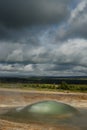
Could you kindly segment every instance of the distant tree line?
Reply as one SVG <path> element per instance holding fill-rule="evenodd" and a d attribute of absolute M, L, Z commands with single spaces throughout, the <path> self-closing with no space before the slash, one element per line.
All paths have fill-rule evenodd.
<path fill-rule="evenodd" d="M 5 83 L 29 83 L 42 84 L 61 84 L 62 82 L 66 82 L 68 84 L 82 84 L 86 85 L 87 83 L 87 79 L 72 79 L 66 78 L 68 79 L 64 79 L 60 78 L 62 79 L 58 78 L 60 79 L 56 78 L 19 78 L 9 77 L 11 78 L 7 77 L 1 77 L 0 80 L 0 82 Z"/>

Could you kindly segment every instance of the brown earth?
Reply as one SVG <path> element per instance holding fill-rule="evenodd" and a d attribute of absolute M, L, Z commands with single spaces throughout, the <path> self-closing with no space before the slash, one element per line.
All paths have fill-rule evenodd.
<path fill-rule="evenodd" d="M 37 101 L 46 100 L 54 100 L 69 104 L 69 105 L 73 106 L 77 108 L 87 108 L 87 93 L 74 93 L 60 92 L 56 92 L 40 91 L 32 91 L 16 89 L 15 90 L 11 89 L 0 89 L 0 114 L 5 113 L 3 112 L 9 111 L 7 110 L 13 107 L 23 106 L 33 103 Z M 61 125 L 57 126 L 51 126 L 44 124 L 45 125 L 38 123 L 39 124 L 33 123 L 28 123 L 30 124 L 22 123 L 16 123 L 6 120 L 4 120 L 0 119 L 0 130 L 79 130 L 81 129 L 76 127 L 70 126 L 67 127 L 65 124 L 65 126 Z"/>
<path fill-rule="evenodd" d="M 70 126 L 66 127 L 68 126 L 60 126 L 62 125 L 56 126 L 50 126 L 43 124 L 45 125 L 39 124 L 34 124 L 36 123 L 30 124 L 31 123 L 27 124 L 21 123 L 16 123 L 3 120 L 0 120 L 0 130 L 80 130 L 80 129 L 76 127 Z"/>

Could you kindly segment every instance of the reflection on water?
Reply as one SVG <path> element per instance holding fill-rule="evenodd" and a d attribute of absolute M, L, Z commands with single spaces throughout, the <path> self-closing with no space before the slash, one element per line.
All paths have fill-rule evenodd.
<path fill-rule="evenodd" d="M 70 123 L 73 125 L 77 126 L 83 129 L 80 130 L 87 130 L 87 109 L 79 109 L 80 113 L 80 115 L 81 116 L 72 118 Z"/>
<path fill-rule="evenodd" d="M 75 116 L 69 119 L 67 119 L 59 121 L 54 122 L 60 124 L 61 123 L 62 124 L 66 124 L 67 126 L 70 125 L 68 126 L 72 125 L 70 126 L 76 126 L 82 130 L 87 130 L 87 109 L 79 109 L 80 113 L 80 115 L 79 116 Z"/>
<path fill-rule="evenodd" d="M 46 123 L 50 125 L 55 126 L 61 125 L 62 126 L 63 125 L 64 127 L 64 125 L 68 127 L 66 128 L 70 127 L 68 128 L 73 127 L 75 127 L 80 129 L 81 130 L 87 130 L 87 109 L 79 109 L 80 114 L 78 116 L 74 116 L 69 118 L 63 118 L 65 119 L 61 118 L 57 119 L 59 118 L 56 118 L 52 117 L 54 118 L 41 118 L 43 119 L 39 118 L 41 119 L 37 118 L 38 119 L 37 122 L 42 122 L 46 124 Z M 34 121 L 34 118 L 31 118 L 32 121 Z"/>
<path fill-rule="evenodd" d="M 27 123 L 31 122 L 34 123 L 32 122 L 38 123 L 47 124 L 53 127 L 53 126 L 57 126 L 57 127 L 61 125 L 62 126 L 67 126 L 67 129 L 69 127 L 70 129 L 70 126 L 72 130 L 74 126 L 75 127 L 79 129 L 77 130 L 87 130 L 87 109 L 81 109 L 83 108 L 79 109 L 78 109 L 80 113 L 81 114 L 68 118 L 64 118 L 50 117 L 52 118 L 48 117 L 50 116 L 43 118 L 44 117 L 39 115 L 32 116 L 32 115 L 30 112 L 29 115 L 28 120 L 26 117 L 26 120 L 22 118 L 22 121 L 21 119 L 21 115 L 19 120 L 17 116 L 16 113 L 14 117 L 11 117 L 11 114 L 10 116 L 8 112 L 8 116 L 7 114 L 8 118 L 5 116 L 7 115 L 3 116 L 4 118 L 5 119 L 11 120 L 17 122 L 26 122 Z M 66 128 L 64 129 L 66 130 Z"/>

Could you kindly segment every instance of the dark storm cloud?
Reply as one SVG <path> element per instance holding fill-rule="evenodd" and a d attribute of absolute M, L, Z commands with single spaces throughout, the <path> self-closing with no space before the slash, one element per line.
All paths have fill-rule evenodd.
<path fill-rule="evenodd" d="M 34 31 L 37 30 L 36 34 L 37 33 L 39 33 L 39 29 L 41 30 L 43 28 L 40 26 L 44 26 L 44 29 L 46 25 L 57 23 L 57 24 L 63 22 L 68 16 L 70 12 L 69 11 L 69 4 L 71 0 L 0 0 L 0 40 L 9 40 L 13 42 L 18 41 L 20 41 L 19 42 L 24 40 L 23 37 L 29 41 L 26 36 L 31 37 L 31 35 L 35 36 L 36 35 Z M 27 30 L 27 29 L 31 31 L 29 33 Z M 34 29 L 34 30 L 32 29 L 33 27 Z M 36 29 L 37 27 L 38 29 Z M 37 42 L 36 40 L 35 42 Z"/>
<path fill-rule="evenodd" d="M 41 35 L 43 28 L 42 30 L 39 26 L 37 30 L 37 27 L 31 27 L 23 29 L 7 29 L 6 27 L 2 26 L 0 26 L 0 42 L 1 40 L 0 44 L 4 44 L 2 43 L 5 42 L 9 43 L 7 42 L 12 43 L 22 43 L 20 44 L 26 43 L 27 45 L 27 43 L 31 45 L 33 46 L 31 47 L 39 45 L 39 35 Z"/>
<path fill-rule="evenodd" d="M 11 27 L 9 28 L 23 27 L 32 25 L 37 24 L 42 24 L 57 23 L 65 19 L 65 16 L 66 18 L 69 12 L 68 9 L 68 4 L 70 0 L 0 0 L 0 24 L 6 26 L 7 28 Z"/>
<path fill-rule="evenodd" d="M 70 1 L 72 4 L 71 0 L 0 0 L 0 73 L 19 73 L 21 74 L 26 73 L 32 75 L 67 75 L 78 75 L 85 74 L 86 76 L 87 68 L 87 30 L 86 25 L 87 27 L 87 1 L 85 0 L 75 0 L 73 1 L 78 1 L 75 5 L 71 7 L 69 3 Z"/>

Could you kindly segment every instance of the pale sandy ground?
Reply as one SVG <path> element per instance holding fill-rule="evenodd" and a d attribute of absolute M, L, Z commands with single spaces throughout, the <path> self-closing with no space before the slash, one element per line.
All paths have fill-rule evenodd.
<path fill-rule="evenodd" d="M 24 90 L 16 89 L 18 90 L 14 89 L 16 90 L 10 89 L 0 89 L 0 114 L 5 112 L 7 107 L 9 108 L 14 107 L 23 106 L 33 103 L 37 101 L 44 100 L 54 100 L 69 104 L 70 105 L 77 108 L 87 108 L 87 93 L 83 94 L 85 93 L 77 93 L 57 92 L 37 91 Z M 10 121 L 2 120 L 0 118 L 0 130 L 79 130 L 81 129 L 76 126 L 68 126 L 68 128 L 65 124 L 65 126 L 61 125 L 57 126 L 49 126 L 45 124 L 44 125 L 40 124 L 31 123 L 27 124 L 21 123 L 15 123 Z M 86 130 L 85 128 L 84 130 Z"/>

